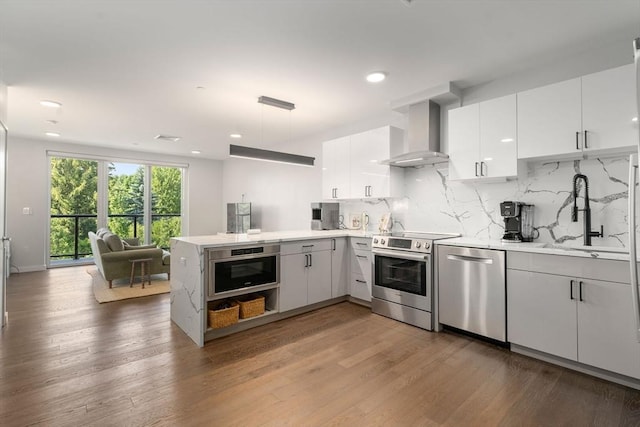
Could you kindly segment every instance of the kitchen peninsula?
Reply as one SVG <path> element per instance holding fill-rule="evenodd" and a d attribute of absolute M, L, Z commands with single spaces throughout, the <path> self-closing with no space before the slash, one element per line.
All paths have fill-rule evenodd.
<path fill-rule="evenodd" d="M 172 263 L 171 268 L 171 319 L 178 326 L 199 346 L 203 346 L 205 341 L 348 299 L 348 266 L 347 239 L 363 240 L 366 245 L 371 236 L 361 231 L 343 230 L 319 231 L 305 230 L 300 231 L 267 232 L 256 234 L 223 234 L 204 236 L 178 237 L 171 240 Z M 227 289 L 217 293 L 212 283 L 215 279 L 211 267 L 214 262 L 213 257 L 223 249 L 245 261 L 254 261 L 251 268 L 261 268 L 255 261 L 273 256 L 277 263 L 275 280 L 268 280 L 263 284 L 247 287 L 240 285 L 241 289 Z M 207 313 L 209 308 L 222 299 L 234 297 L 255 292 L 265 297 L 266 310 L 264 315 L 242 321 L 234 325 L 220 329 L 209 328 Z M 229 268 L 233 269 L 238 261 L 229 261 Z M 370 293 L 370 282 L 369 292 L 362 293 L 364 302 Z M 280 264 L 287 267 L 281 270 Z"/>

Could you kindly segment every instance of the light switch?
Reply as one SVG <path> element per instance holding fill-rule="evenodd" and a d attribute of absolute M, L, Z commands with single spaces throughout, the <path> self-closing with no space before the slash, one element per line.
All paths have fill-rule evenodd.
<path fill-rule="evenodd" d="M 32 213 L 32 209 L 29 207 L 23 207 L 22 211 L 23 215 L 31 215 Z"/>

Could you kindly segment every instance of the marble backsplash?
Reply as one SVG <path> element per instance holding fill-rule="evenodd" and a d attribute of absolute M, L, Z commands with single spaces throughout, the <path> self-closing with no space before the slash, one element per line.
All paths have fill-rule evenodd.
<path fill-rule="evenodd" d="M 342 202 L 340 207 L 345 226 L 351 228 L 351 218 L 366 212 L 370 219 L 367 230 L 377 232 L 380 218 L 385 213 L 390 212 L 394 221 L 393 231 L 403 230 L 459 233 L 464 236 L 488 239 L 500 239 L 504 231 L 504 224 L 499 207 L 500 201 L 511 200 L 534 204 L 534 228 L 539 231 L 538 242 L 579 246 L 583 244 L 583 213 L 579 212 L 578 222 L 571 222 L 573 176 L 577 173 L 585 174 L 589 180 L 589 194 L 593 231 L 600 230 L 600 226 L 604 226 L 604 238 L 592 238 L 592 245 L 626 247 L 628 243 L 627 218 L 628 157 L 566 161 L 550 161 L 525 164 L 519 180 L 494 183 L 472 183 L 449 181 L 447 165 L 405 169 L 405 198 Z M 584 187 L 580 184 L 578 207 L 584 207 Z"/>

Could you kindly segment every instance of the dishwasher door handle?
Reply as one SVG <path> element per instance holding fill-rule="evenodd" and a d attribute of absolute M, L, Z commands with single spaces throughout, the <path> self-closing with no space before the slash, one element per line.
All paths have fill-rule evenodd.
<path fill-rule="evenodd" d="M 493 264 L 493 260 L 489 258 L 482 258 L 470 256 L 458 255 L 454 255 L 448 254 L 447 259 L 456 261 L 469 262 L 473 262 L 485 264 Z"/>

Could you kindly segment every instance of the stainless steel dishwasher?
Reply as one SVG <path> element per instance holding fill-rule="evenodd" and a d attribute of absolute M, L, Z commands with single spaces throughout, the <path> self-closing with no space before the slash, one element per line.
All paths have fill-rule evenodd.
<path fill-rule="evenodd" d="M 506 274 L 505 251 L 439 245 L 437 250 L 438 266 L 438 289 L 439 323 L 486 337 L 501 342 L 506 342 Z"/>

